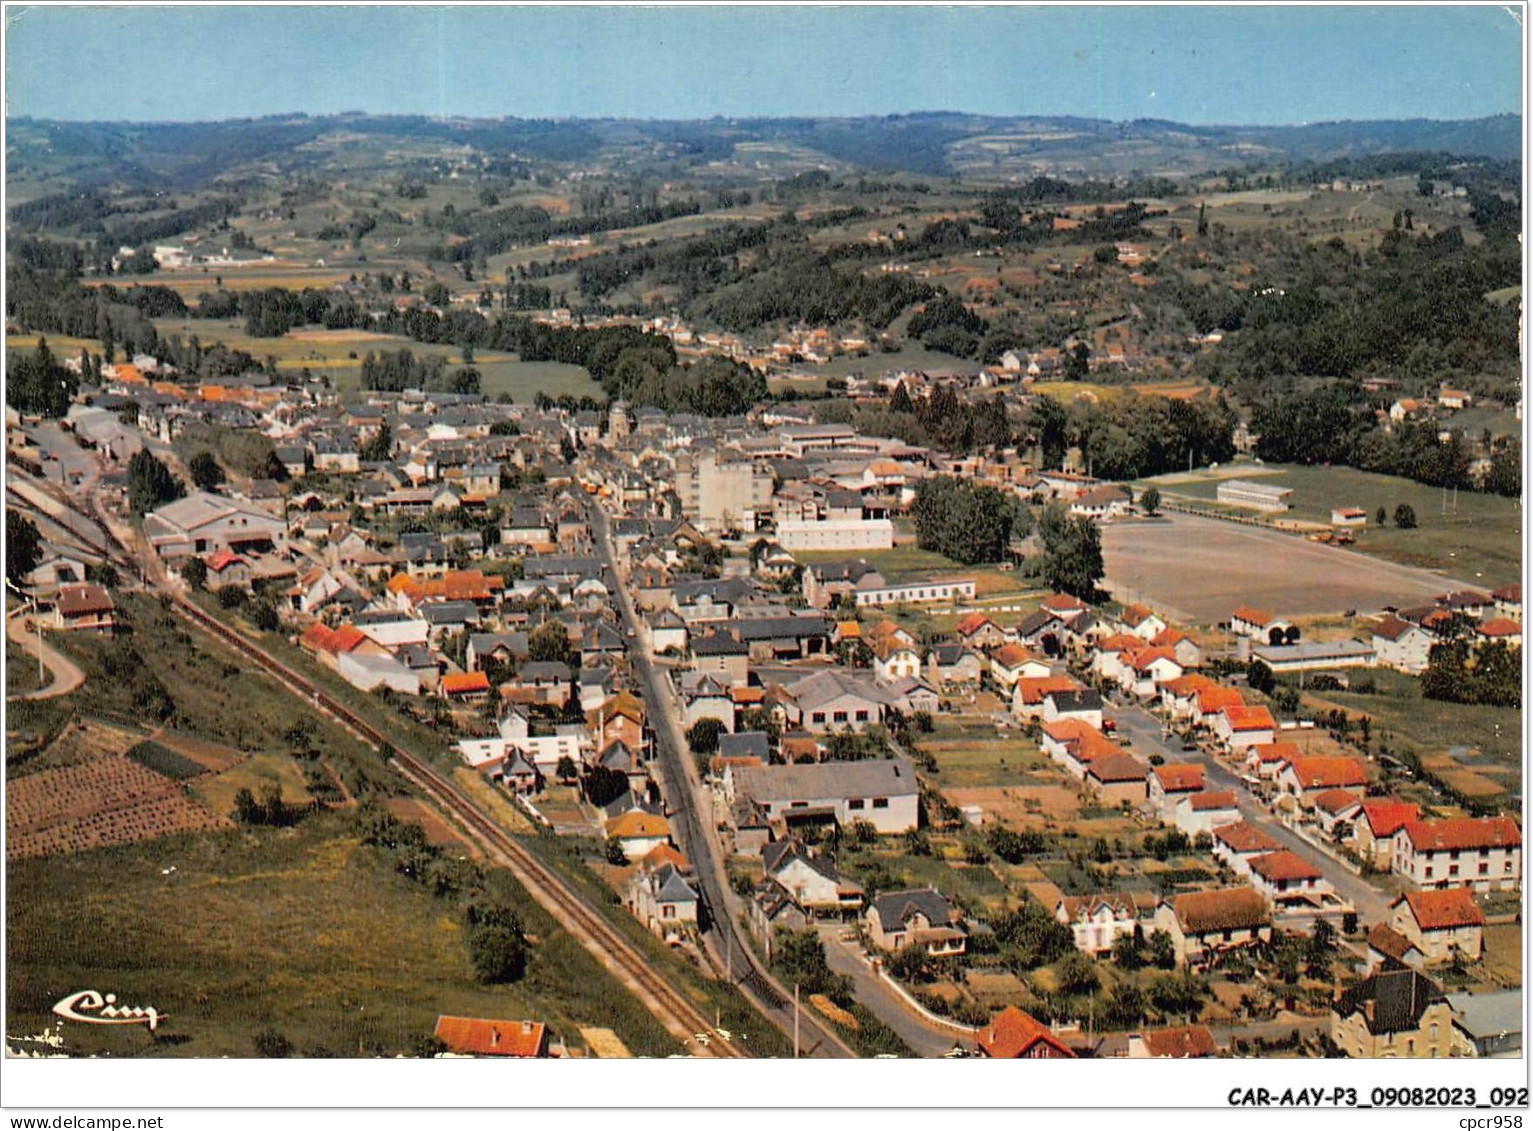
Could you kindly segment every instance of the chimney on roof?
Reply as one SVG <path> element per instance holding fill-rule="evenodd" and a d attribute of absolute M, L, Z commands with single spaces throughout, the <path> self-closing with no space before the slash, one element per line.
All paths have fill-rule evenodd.
<path fill-rule="evenodd" d="M 530 1020 L 522 1022 L 522 1030 L 524 1035 L 530 1035 L 533 1030 L 533 1024 Z"/>
<path fill-rule="evenodd" d="M 501 1034 L 498 1025 L 492 1028 L 491 1045 L 492 1048 L 499 1046 Z"/>

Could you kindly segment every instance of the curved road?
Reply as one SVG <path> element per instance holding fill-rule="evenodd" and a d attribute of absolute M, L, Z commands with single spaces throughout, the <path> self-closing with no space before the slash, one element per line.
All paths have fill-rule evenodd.
<path fill-rule="evenodd" d="M 85 682 L 85 673 L 63 654 L 43 640 L 41 646 L 43 663 L 50 671 L 52 678 L 48 684 L 36 690 L 7 696 L 7 700 L 33 700 L 46 699 L 67 695 Z M 25 627 L 33 619 L 20 611 L 7 617 L 7 636 L 12 645 L 17 646 L 36 659 L 40 643 L 36 630 Z"/>

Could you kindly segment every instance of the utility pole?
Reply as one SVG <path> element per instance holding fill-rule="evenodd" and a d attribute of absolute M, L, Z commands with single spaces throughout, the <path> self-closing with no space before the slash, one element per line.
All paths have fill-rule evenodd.
<path fill-rule="evenodd" d="M 798 1059 L 800 1055 L 800 1015 L 799 996 L 800 990 L 799 983 L 794 984 L 794 1058 Z"/>

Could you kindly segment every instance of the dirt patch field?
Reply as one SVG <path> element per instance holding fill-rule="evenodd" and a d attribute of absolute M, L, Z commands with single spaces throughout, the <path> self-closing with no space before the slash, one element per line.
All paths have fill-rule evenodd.
<path fill-rule="evenodd" d="M 1186 515 L 1171 515 L 1161 522 L 1107 524 L 1101 531 L 1107 586 L 1119 599 L 1144 601 L 1179 620 L 1210 625 L 1224 619 L 1240 604 L 1251 604 L 1287 616 L 1333 614 L 1351 610 L 1374 614 L 1387 605 L 1405 606 L 1431 601 L 1436 594 L 1462 585 L 1428 571 L 1370 558 L 1270 530 Z"/>
<path fill-rule="evenodd" d="M 202 741 L 189 736 L 161 729 L 148 736 L 154 742 L 203 766 L 213 773 L 220 773 L 231 768 L 247 758 L 248 754 L 226 745 Z"/>
<path fill-rule="evenodd" d="M 386 809 L 401 820 L 420 824 L 430 844 L 466 850 L 471 857 L 478 858 L 479 851 L 466 840 L 449 824 L 425 803 L 417 799 L 396 797 L 388 800 L 385 804 Z"/>
<path fill-rule="evenodd" d="M 960 807 L 975 805 L 983 809 L 985 823 L 999 823 L 1013 829 L 1042 829 L 1052 824 L 1073 819 L 1081 811 L 1078 797 L 1073 790 L 1057 786 L 1009 786 L 1005 787 L 952 788 L 943 790 L 944 796 L 953 804 Z"/>

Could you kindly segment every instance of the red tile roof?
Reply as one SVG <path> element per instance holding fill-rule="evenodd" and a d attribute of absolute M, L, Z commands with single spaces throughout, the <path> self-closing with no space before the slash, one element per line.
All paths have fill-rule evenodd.
<path fill-rule="evenodd" d="M 1263 706 L 1228 706 L 1223 709 L 1223 713 L 1232 730 L 1238 732 L 1274 729 L 1276 724 L 1267 708 Z"/>
<path fill-rule="evenodd" d="M 1105 784 L 1114 784 L 1146 781 L 1148 776 L 1145 767 L 1131 756 L 1125 753 L 1108 753 L 1092 760 L 1087 771 L 1087 775 Z"/>
<path fill-rule="evenodd" d="M 1201 765 L 1189 764 L 1162 764 L 1152 771 L 1165 793 L 1201 791 L 1204 784 L 1204 769 Z"/>
<path fill-rule="evenodd" d="M 80 584 L 61 587 L 56 606 L 61 616 L 80 616 L 114 611 L 114 604 L 110 595 L 105 589 L 93 584 Z"/>
<path fill-rule="evenodd" d="M 955 628 L 960 635 L 971 636 L 981 630 L 987 625 L 993 625 L 993 621 L 984 613 L 975 612 L 965 616 L 956 623 Z"/>
<path fill-rule="evenodd" d="M 1407 803 L 1392 799 L 1366 800 L 1362 802 L 1362 819 L 1366 821 L 1373 835 L 1377 838 L 1391 837 L 1405 824 L 1419 820 L 1420 816 L 1419 806 L 1413 803 Z"/>
<path fill-rule="evenodd" d="M 1290 770 L 1296 777 L 1302 790 L 1331 789 L 1367 786 L 1368 776 L 1366 765 L 1360 759 L 1348 756 L 1312 756 L 1291 759 L 1288 764 Z"/>
<path fill-rule="evenodd" d="M 1170 692 L 1174 696 L 1180 698 L 1218 687 L 1215 681 L 1204 675 L 1194 673 L 1183 675 L 1172 680 L 1163 685 L 1163 690 Z"/>
<path fill-rule="evenodd" d="M 1226 930 L 1249 929 L 1270 924 L 1270 915 L 1265 901 L 1259 893 L 1248 886 L 1182 894 L 1172 901 L 1172 906 L 1185 931 L 1197 934 Z"/>
<path fill-rule="evenodd" d="M 1285 849 L 1280 850 L 1253 858 L 1249 863 L 1252 872 L 1270 881 L 1315 880 L 1321 878 L 1321 873 L 1311 863 L 1292 851 Z"/>
<path fill-rule="evenodd" d="M 1413 891 L 1405 893 L 1396 902 L 1404 901 L 1422 930 L 1435 930 L 1471 926 L 1483 926 L 1487 920 L 1468 888 L 1454 887 L 1440 890 Z"/>
<path fill-rule="evenodd" d="M 1188 1026 L 1184 1027 L 1143 1032 L 1141 1038 L 1152 1057 L 1181 1059 L 1213 1057 L 1217 1055 L 1217 1047 L 1211 1031 L 1203 1026 Z"/>
<path fill-rule="evenodd" d="M 1020 678 L 1017 683 L 1024 705 L 1040 705 L 1048 695 L 1057 692 L 1068 692 L 1082 689 L 1080 684 L 1071 677 L 1062 675 Z"/>
<path fill-rule="evenodd" d="M 1260 763 L 1267 764 L 1275 763 L 1280 765 L 1302 757 L 1302 751 L 1298 744 L 1290 741 L 1276 741 L 1271 743 L 1255 744 L 1249 748 L 1250 753 L 1254 754 Z"/>
<path fill-rule="evenodd" d="M 480 1019 L 446 1016 L 438 1016 L 434 1035 L 452 1052 L 476 1056 L 541 1057 L 546 1055 L 547 1029 L 542 1022 Z"/>
<path fill-rule="evenodd" d="M 1521 624 L 1516 621 L 1502 617 L 1487 619 L 1477 627 L 1477 631 L 1480 635 L 1491 638 L 1521 636 Z"/>
<path fill-rule="evenodd" d="M 1258 828 L 1244 821 L 1214 828 L 1212 835 L 1214 839 L 1227 845 L 1232 851 L 1242 854 L 1253 852 L 1269 852 L 1278 850 L 1281 846 L 1277 841 Z"/>
<path fill-rule="evenodd" d="M 1520 829 L 1510 817 L 1500 816 L 1491 818 L 1463 818 L 1408 822 L 1402 827 L 1417 850 L 1436 851 L 1487 847 L 1494 848 L 1521 847 Z"/>
<path fill-rule="evenodd" d="M 1206 811 L 1224 809 L 1234 809 L 1238 807 L 1238 799 L 1235 791 L 1209 791 L 1205 790 L 1191 795 L 1188 799 L 1191 810 L 1196 811 Z"/>
<path fill-rule="evenodd" d="M 1046 1026 L 1015 1006 L 1009 1006 L 999 1014 L 978 1034 L 977 1043 L 986 1056 L 997 1059 L 1010 1059 L 1036 1055 L 1031 1051 L 1041 1043 L 1047 1047 L 1049 1055 L 1071 1059 L 1076 1054 Z"/>
<path fill-rule="evenodd" d="M 1262 628 L 1271 623 L 1275 618 L 1271 613 L 1248 606 L 1242 605 L 1234 610 L 1231 615 L 1232 620 L 1238 619 Z"/>
<path fill-rule="evenodd" d="M 482 671 L 465 673 L 449 673 L 441 676 L 441 688 L 445 694 L 465 694 L 490 690 L 491 686 L 487 672 Z"/>
<path fill-rule="evenodd" d="M 1212 715 L 1231 707 L 1238 707 L 1244 705 L 1244 698 L 1237 689 L 1218 686 L 1213 686 L 1197 692 L 1199 711 L 1201 715 Z"/>
<path fill-rule="evenodd" d="M 1343 789 L 1327 789 L 1313 798 L 1316 807 L 1334 816 L 1360 804 L 1360 799 L 1355 792 Z"/>

